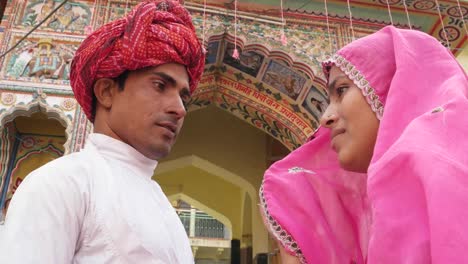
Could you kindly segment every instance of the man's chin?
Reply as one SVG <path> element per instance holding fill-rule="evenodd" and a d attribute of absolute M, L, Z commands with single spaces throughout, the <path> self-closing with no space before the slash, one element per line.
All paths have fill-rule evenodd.
<path fill-rule="evenodd" d="M 159 144 L 150 149 L 148 149 L 149 157 L 148 155 L 144 155 L 151 159 L 156 160 L 158 160 L 168 156 L 172 148 L 172 145 L 166 144 L 163 145 Z"/>

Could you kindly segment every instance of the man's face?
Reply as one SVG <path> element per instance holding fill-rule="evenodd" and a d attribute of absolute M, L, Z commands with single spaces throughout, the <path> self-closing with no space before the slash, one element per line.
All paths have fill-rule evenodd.
<path fill-rule="evenodd" d="M 185 104 L 190 99 L 189 84 L 189 77 L 185 66 L 174 63 L 169 63 L 154 67 L 130 72 L 125 82 L 124 89 L 116 93 L 112 100 L 112 106 L 109 113 L 109 127 L 122 141 L 130 145 L 147 157 L 151 159 L 157 160 L 168 155 L 182 126 L 186 113 Z"/>

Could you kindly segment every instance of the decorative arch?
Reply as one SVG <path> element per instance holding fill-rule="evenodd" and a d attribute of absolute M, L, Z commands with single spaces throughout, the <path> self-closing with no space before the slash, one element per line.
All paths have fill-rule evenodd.
<path fill-rule="evenodd" d="M 159 164 L 157 169 L 155 175 L 161 174 L 178 169 L 190 166 L 192 166 L 205 171 L 213 175 L 215 175 L 247 192 L 252 198 L 257 197 L 257 193 L 253 185 L 246 180 L 240 176 L 221 167 L 216 165 L 195 155 L 183 157 L 173 160 L 163 162 Z"/>
<path fill-rule="evenodd" d="M 215 164 L 194 155 L 190 155 L 173 160 L 163 162 L 158 165 L 155 175 L 161 174 L 189 166 L 193 166 L 203 170 L 239 187 L 244 191 L 243 202 L 244 205 L 246 196 L 250 198 L 251 205 L 252 225 L 252 233 L 253 252 L 265 252 L 263 246 L 258 246 L 264 244 L 268 236 L 265 228 L 264 228 L 258 208 L 255 206 L 258 202 L 259 196 L 256 188 L 249 182 L 240 176 Z M 183 193 L 177 193 L 177 194 L 169 196 L 169 200 L 173 200 L 179 197 L 185 197 L 187 202 L 192 203 L 196 206 L 200 206 L 199 208 L 212 215 L 215 217 L 214 210 L 204 207 L 204 205 L 195 200 L 188 200 L 192 198 L 185 196 L 176 196 L 179 195 L 183 195 Z M 246 209 L 243 205 L 242 212 Z M 232 230 L 232 224 L 231 226 L 231 232 Z"/>
<path fill-rule="evenodd" d="M 65 133 L 66 141 L 64 145 L 64 155 L 68 154 L 70 151 L 71 140 L 73 132 L 73 129 L 71 120 L 65 116 L 65 114 L 59 109 L 48 105 L 44 100 L 36 99 L 27 104 L 18 104 L 13 106 L 8 110 L 0 114 L 0 128 L 3 128 L 5 124 L 12 121 L 16 118 L 20 116 L 24 116 L 29 117 L 33 114 L 39 112 L 44 113 L 48 117 L 52 119 L 57 120 L 61 125 L 65 127 Z M 38 98 L 41 96 L 40 94 Z"/>
<path fill-rule="evenodd" d="M 310 63 L 306 63 L 303 59 L 299 58 L 293 54 L 289 53 L 285 50 L 274 47 L 265 42 L 261 43 L 257 42 L 249 42 L 244 35 L 240 35 L 237 39 L 237 44 L 239 48 L 246 52 L 252 51 L 260 53 L 265 56 L 271 59 L 276 59 L 285 62 L 288 66 L 301 72 L 308 76 L 311 80 L 315 79 L 317 75 L 312 67 L 310 67 Z M 224 40 L 233 44 L 235 40 L 234 36 L 229 33 L 224 33 Z M 211 42 L 211 36 L 210 39 Z"/>
<path fill-rule="evenodd" d="M 219 221 L 224 225 L 229 228 L 229 234 L 231 238 L 232 236 L 232 223 L 227 217 L 213 209 L 212 209 L 201 202 L 183 193 L 176 193 L 178 194 L 174 194 L 167 197 L 169 201 L 182 200 L 199 209 L 203 211 L 213 217 Z"/>
<path fill-rule="evenodd" d="M 189 111 L 200 109 L 212 104 L 230 113 L 274 137 L 290 150 L 294 149 L 302 145 L 318 126 L 318 114 L 311 110 L 311 103 L 305 101 L 311 98 L 310 92 L 313 88 L 325 106 L 326 100 L 326 92 L 322 81 L 315 73 L 313 68 L 302 59 L 288 53 L 281 49 L 257 42 L 247 42 L 246 38 L 240 37 L 236 43 L 242 57 L 237 61 L 229 57 L 229 49 L 233 49 L 234 37 L 228 33 L 210 35 L 206 41 L 208 53 L 207 65 L 198 89 L 195 91 Z M 247 58 L 245 60 L 255 61 L 252 69 L 242 64 L 244 53 Z"/>

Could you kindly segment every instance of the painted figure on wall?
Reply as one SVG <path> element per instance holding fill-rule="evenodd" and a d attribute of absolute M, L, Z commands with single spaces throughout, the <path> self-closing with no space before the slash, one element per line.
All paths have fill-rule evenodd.
<path fill-rule="evenodd" d="M 306 81 L 305 77 L 292 70 L 286 66 L 273 60 L 271 60 L 265 73 L 263 79 L 264 82 L 280 91 L 295 100 L 301 92 Z"/>
<path fill-rule="evenodd" d="M 71 4 L 67 3 L 55 13 L 52 17 L 52 18 L 48 24 L 50 27 L 58 29 L 63 31 L 65 29 L 71 26 L 74 21 L 80 18 L 80 15 L 74 12 Z"/>
<path fill-rule="evenodd" d="M 91 11 L 88 6 L 82 3 L 74 2 L 70 1 L 63 6 L 45 23 L 39 28 L 44 29 L 51 29 L 55 31 L 68 32 L 84 31 L 85 27 L 90 24 L 91 15 Z M 50 14 L 55 7 L 57 2 L 54 0 L 32 0 L 26 8 L 21 24 L 25 26 L 32 26 L 37 24 L 43 20 L 46 16 Z"/>
<path fill-rule="evenodd" d="M 74 52 L 74 48 L 63 44 L 52 44 L 52 39 L 40 39 L 34 44 L 29 44 L 20 49 L 19 55 L 12 55 L 8 67 L 7 76 L 16 77 L 30 77 L 68 80 L 70 65 Z"/>
<path fill-rule="evenodd" d="M 307 95 L 302 105 L 304 108 L 316 118 L 319 119 L 322 115 L 328 105 L 328 101 L 327 97 L 314 86 L 312 86 Z"/>
<path fill-rule="evenodd" d="M 34 49 L 34 45 L 28 45 L 19 50 L 19 56 L 11 58 L 13 59 L 9 62 L 14 61 L 14 64 L 13 64 L 8 71 L 7 75 L 14 76 L 18 77 L 23 75 L 26 69 L 33 57 Z"/>
<path fill-rule="evenodd" d="M 29 76 L 39 77 L 43 76 L 46 77 L 50 77 L 55 70 L 58 66 L 59 60 L 58 54 L 56 52 L 52 52 L 52 43 L 51 39 L 41 39 L 38 44 L 38 47 L 36 55 L 31 62 L 29 69 L 30 69 Z"/>
<path fill-rule="evenodd" d="M 264 56 L 252 51 L 244 52 L 241 50 L 239 50 L 240 55 L 238 59 L 233 58 L 232 55 L 234 51 L 234 44 L 228 42 L 224 53 L 224 57 L 223 62 L 239 70 L 252 76 L 256 77 L 264 60 Z"/>
<path fill-rule="evenodd" d="M 216 63 L 218 51 L 219 45 L 219 41 L 215 42 L 212 42 L 208 43 L 207 54 L 205 61 L 205 64 L 211 64 Z"/>

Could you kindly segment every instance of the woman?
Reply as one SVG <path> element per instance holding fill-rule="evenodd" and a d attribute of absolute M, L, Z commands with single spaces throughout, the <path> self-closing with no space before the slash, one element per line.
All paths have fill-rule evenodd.
<path fill-rule="evenodd" d="M 262 210 L 267 227 L 280 243 L 283 261 L 290 263 L 468 263 L 468 224 L 468 139 L 468 83 L 466 74 L 449 51 L 434 38 L 422 32 L 399 29 L 389 26 L 373 34 L 353 42 L 343 48 L 329 61 L 324 63 L 324 70 L 327 77 L 330 103 L 321 120 L 321 127 L 311 140 L 268 169 L 260 191 Z"/>

